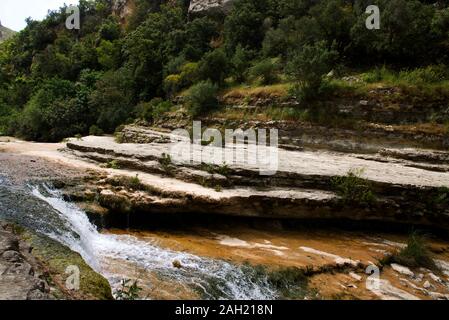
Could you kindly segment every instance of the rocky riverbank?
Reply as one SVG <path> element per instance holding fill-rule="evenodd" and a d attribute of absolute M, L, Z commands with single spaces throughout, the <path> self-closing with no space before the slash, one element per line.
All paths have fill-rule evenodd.
<path fill-rule="evenodd" d="M 229 166 L 224 170 L 206 165 L 174 164 L 161 161 L 169 146 L 166 134 L 144 128 L 128 127 L 121 134 L 157 139 L 147 144 L 119 144 L 111 137 L 88 137 L 73 139 L 63 144 L 40 144 L 9 140 L 0 143 L 1 170 L 15 182 L 46 181 L 63 189 L 65 199 L 76 202 L 100 226 L 115 229 L 103 229 L 101 241 L 114 241 L 111 249 L 118 245 L 116 238 L 133 239 L 131 244 L 121 243 L 127 251 L 145 252 L 145 266 L 135 265 L 142 257 L 129 256 L 124 264 L 121 254 L 116 253 L 101 268 L 110 280 L 123 278 L 138 279 L 144 295 L 154 299 L 201 298 L 220 297 L 221 293 L 212 293 L 216 279 L 203 278 L 198 272 L 209 272 L 221 264 L 224 269 L 237 267 L 239 277 L 267 285 L 264 297 L 277 297 L 270 290 L 284 290 L 284 285 L 297 284 L 295 294 L 283 292 L 285 298 L 330 299 L 448 299 L 448 241 L 433 236 L 428 239 L 432 257 L 439 267 L 438 272 L 424 268 L 409 268 L 393 263 L 384 264 L 385 258 L 397 252 L 406 245 L 408 235 L 401 233 L 381 233 L 371 230 L 356 232 L 336 228 L 338 221 L 375 221 L 435 227 L 445 228 L 444 210 L 434 212 L 432 218 L 415 211 L 427 203 L 416 195 L 432 197 L 434 192 L 444 186 L 447 178 L 444 161 L 425 160 L 412 150 L 393 150 L 394 156 L 379 154 L 369 157 L 358 154 L 341 154 L 333 152 L 284 150 L 279 173 L 266 182 L 251 168 L 241 165 Z M 353 166 L 364 168 L 364 178 L 376 194 L 376 204 L 348 203 L 330 185 L 331 178 L 344 177 Z M 107 298 L 107 287 L 90 281 L 88 287 L 100 290 L 86 295 L 65 296 L 65 291 L 55 297 L 84 298 Z M 369 266 L 379 268 L 381 289 L 373 291 L 366 270 Z M 210 288 L 204 293 L 187 284 L 191 275 L 202 278 L 201 285 Z M 57 263 L 50 283 L 64 283 L 63 266 Z M 335 224 L 332 230 L 305 222 L 316 218 Z M 34 251 L 41 261 L 53 261 L 47 254 L 53 250 Z M 190 269 L 198 263 L 204 264 L 203 271 Z M 419 167 L 427 165 L 440 168 L 436 171 Z M 435 160 L 445 156 L 439 153 Z"/>

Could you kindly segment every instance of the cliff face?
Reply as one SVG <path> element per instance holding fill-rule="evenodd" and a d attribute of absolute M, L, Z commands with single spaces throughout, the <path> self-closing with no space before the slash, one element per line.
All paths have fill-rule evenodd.
<path fill-rule="evenodd" d="M 191 0 L 190 2 L 189 13 L 213 12 L 220 12 L 225 13 L 229 12 L 232 7 L 232 5 L 235 0 Z"/>

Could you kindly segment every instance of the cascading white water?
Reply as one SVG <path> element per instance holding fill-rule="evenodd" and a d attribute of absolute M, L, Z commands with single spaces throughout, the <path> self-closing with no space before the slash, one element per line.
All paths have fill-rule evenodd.
<path fill-rule="evenodd" d="M 73 232 L 46 232 L 47 235 L 69 247 L 80 254 L 91 267 L 106 277 L 113 287 L 118 285 L 119 280 L 127 278 L 126 274 L 118 275 L 105 272 L 102 263 L 106 261 L 120 261 L 131 263 L 148 272 L 156 272 L 160 277 L 201 288 L 209 298 L 235 299 L 245 300 L 254 299 L 276 299 L 276 294 L 265 279 L 252 280 L 248 272 L 239 267 L 224 261 L 203 258 L 191 254 L 164 249 L 149 242 L 142 241 L 129 235 L 121 235 L 101 234 L 89 220 L 85 213 L 74 205 L 65 201 L 59 192 L 44 186 L 42 192 L 39 187 L 33 186 L 30 191 L 37 198 L 45 202 L 55 209 L 60 217 L 66 229 Z M 211 279 L 215 283 L 214 294 L 207 292 Z M 184 268 L 178 269 L 172 265 L 175 260 L 180 261 Z M 217 288 L 219 292 L 217 297 Z"/>

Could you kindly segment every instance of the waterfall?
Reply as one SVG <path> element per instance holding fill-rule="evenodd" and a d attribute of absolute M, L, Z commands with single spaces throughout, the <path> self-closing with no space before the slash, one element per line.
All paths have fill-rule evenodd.
<path fill-rule="evenodd" d="M 123 235 L 101 234 L 89 220 L 85 213 L 73 204 L 65 201 L 59 191 L 54 190 L 46 186 L 31 186 L 31 192 L 34 196 L 52 207 L 64 226 L 63 230 L 68 230 L 72 232 L 55 232 L 50 228 L 46 228 L 43 233 L 67 246 L 81 255 L 86 262 L 95 270 L 106 277 L 113 287 L 117 287 L 121 279 L 128 279 L 127 274 L 115 274 L 105 271 L 104 265 L 108 263 L 130 263 L 147 272 L 157 273 L 158 277 L 194 287 L 200 290 L 207 299 L 231 299 L 248 300 L 259 299 L 263 300 L 276 298 L 275 290 L 270 286 L 265 278 L 255 278 L 248 269 L 224 261 L 200 257 L 192 254 L 162 248 L 153 243 L 141 240 L 129 235 Z M 173 261 L 179 261 L 182 265 L 182 269 L 173 267 Z"/>

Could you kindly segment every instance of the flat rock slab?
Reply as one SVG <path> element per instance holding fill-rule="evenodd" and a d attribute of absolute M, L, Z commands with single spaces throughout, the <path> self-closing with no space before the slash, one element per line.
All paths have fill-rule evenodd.
<path fill-rule="evenodd" d="M 362 170 L 362 177 L 372 181 L 396 185 L 405 185 L 429 187 L 440 187 L 449 185 L 449 172 L 438 172 L 407 166 L 401 163 L 383 162 L 357 158 L 356 155 L 332 152 L 318 151 L 290 151 L 278 149 L 278 172 L 283 172 L 301 175 L 322 176 L 344 176 L 351 170 Z M 162 158 L 164 154 L 169 154 L 173 143 L 127 144 L 119 144 L 111 137 L 99 137 L 89 136 L 78 140 L 72 138 L 68 144 L 69 148 L 91 152 L 109 153 L 127 157 L 155 159 Z M 228 165 L 233 169 L 251 170 L 257 172 L 261 169 L 256 165 L 250 165 L 243 162 Z M 203 150 L 209 150 L 212 147 L 194 146 Z M 208 158 L 202 158 L 203 162 L 208 163 Z M 184 165 L 190 165 L 186 161 Z"/>

